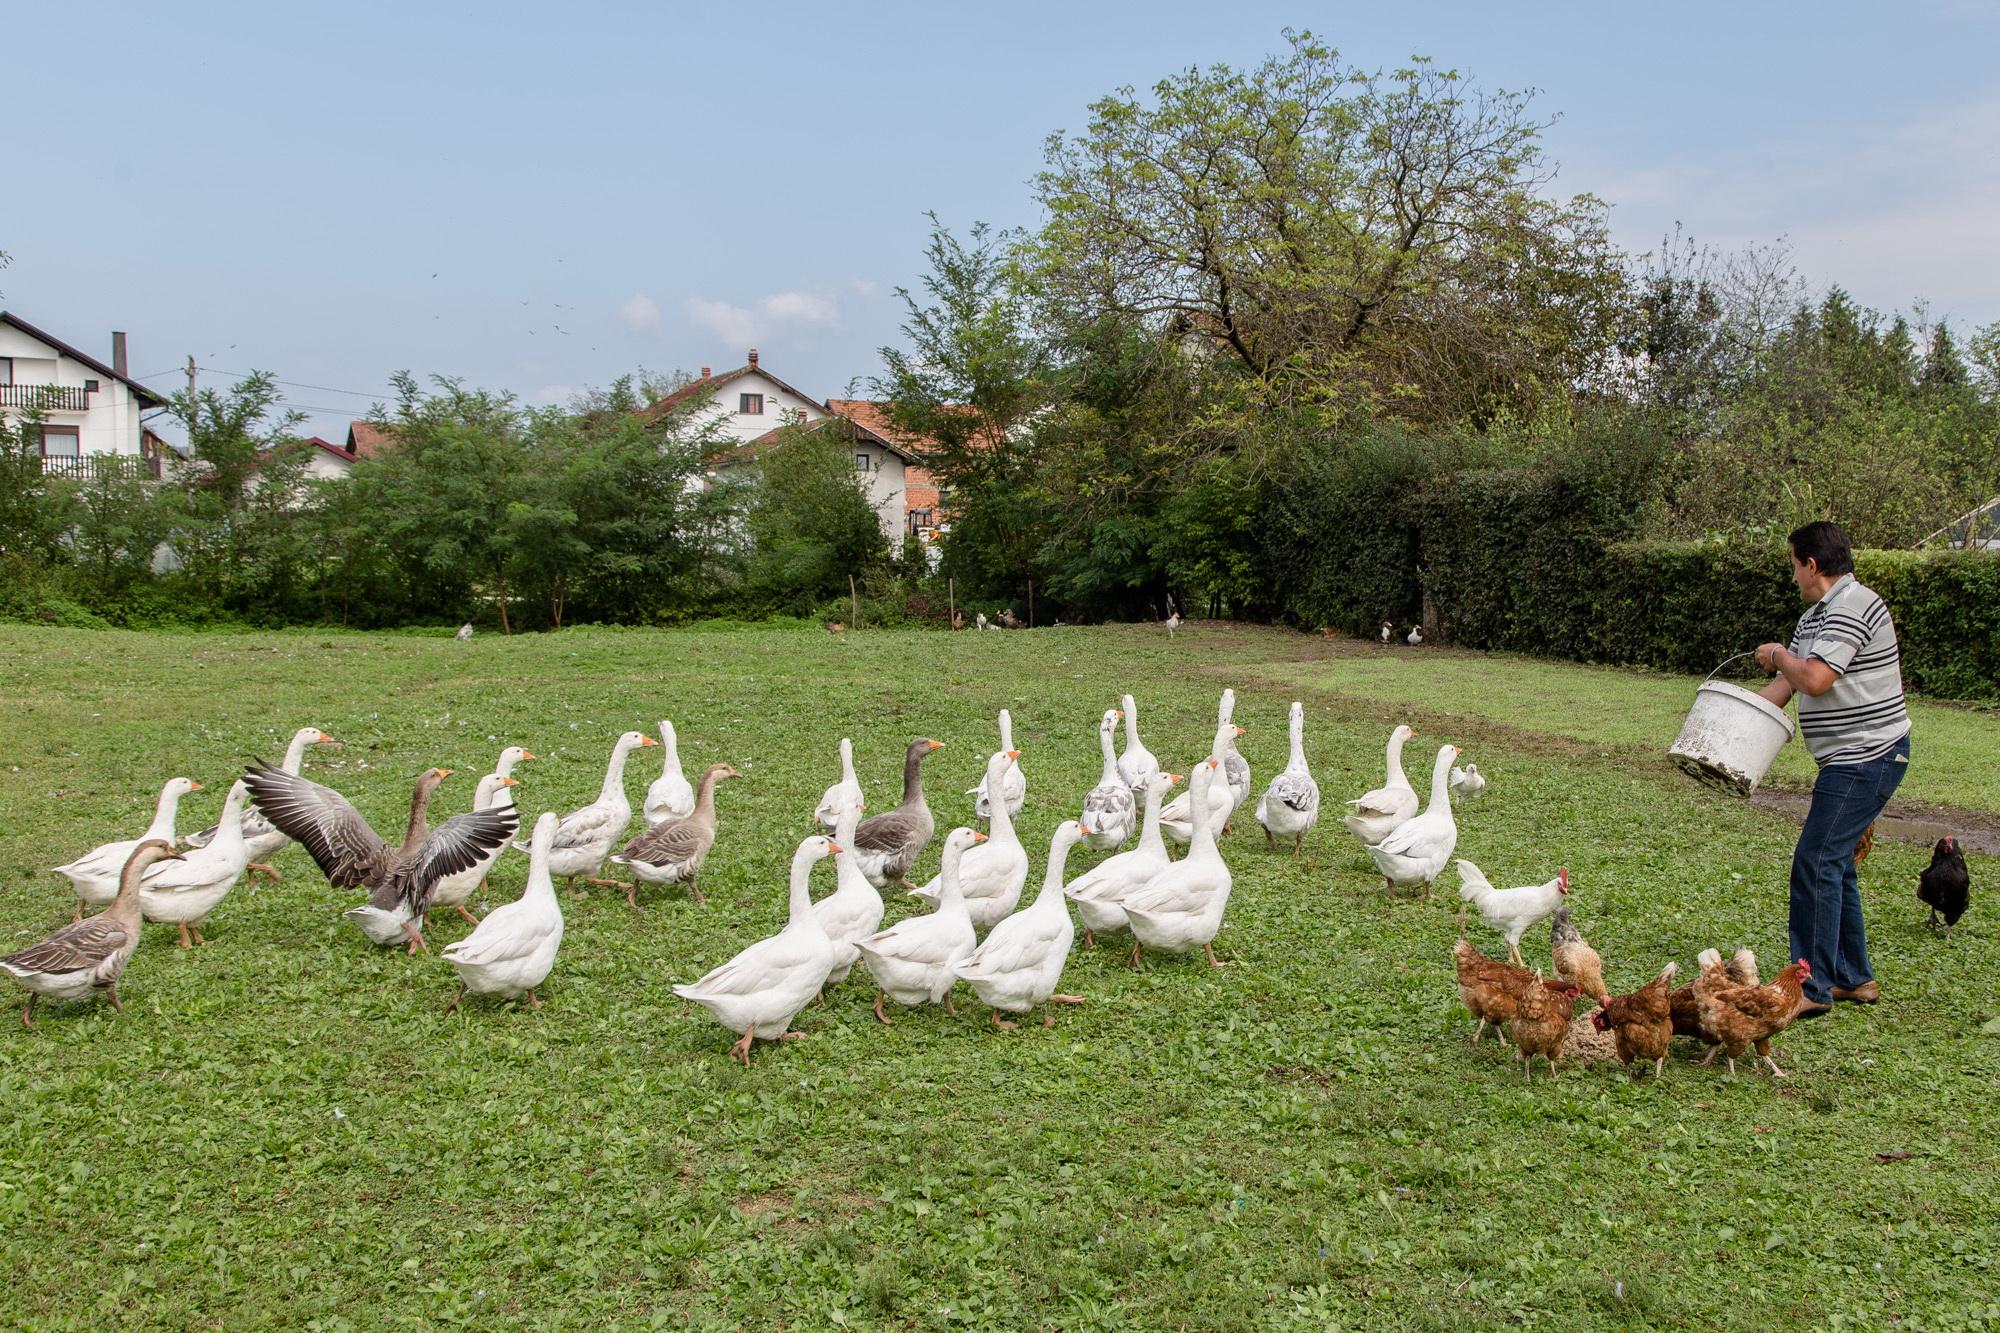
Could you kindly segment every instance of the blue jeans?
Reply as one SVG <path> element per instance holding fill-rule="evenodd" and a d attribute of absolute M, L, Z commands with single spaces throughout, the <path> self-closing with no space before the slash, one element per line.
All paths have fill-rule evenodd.
<path fill-rule="evenodd" d="M 1810 807 L 1791 865 L 1789 927 L 1791 959 L 1805 958 L 1812 970 L 1803 990 L 1809 1001 L 1829 1004 L 1832 988 L 1855 989 L 1872 979 L 1853 854 L 1864 832 L 1874 823 L 1906 774 L 1911 744 L 1907 735 L 1884 757 L 1862 763 L 1821 767 L 1815 783 Z"/>

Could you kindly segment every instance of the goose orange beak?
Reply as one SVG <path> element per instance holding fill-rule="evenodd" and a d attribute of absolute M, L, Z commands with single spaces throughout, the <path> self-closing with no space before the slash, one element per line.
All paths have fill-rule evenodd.
<path fill-rule="evenodd" d="M 502 777 L 500 785 L 507 787 L 514 787 L 520 785 L 518 781 L 509 776 Z"/>
<path fill-rule="evenodd" d="M 847 850 L 844 846 L 830 840 L 829 839 L 828 848 L 830 854 L 843 853 Z"/>
<path fill-rule="evenodd" d="M 198 792 L 204 789 L 204 785 L 194 780 L 190 779 L 190 792 Z"/>
<path fill-rule="evenodd" d="M 650 737 L 642 735 L 640 743 L 641 747 L 655 747 L 661 743 Z"/>
<path fill-rule="evenodd" d="M 1011 760 L 1018 760 L 1023 753 L 1017 749 L 1011 749 L 1006 752 L 1006 756 Z"/>
<path fill-rule="evenodd" d="M 524 761 L 529 761 L 536 760 L 537 756 L 533 753 L 529 751 L 523 750 L 520 758 Z"/>

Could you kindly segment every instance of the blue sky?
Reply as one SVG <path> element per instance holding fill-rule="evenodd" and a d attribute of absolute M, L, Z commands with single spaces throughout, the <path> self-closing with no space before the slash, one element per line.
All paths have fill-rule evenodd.
<path fill-rule="evenodd" d="M 633 368 L 732 368 L 754 342 L 768 368 L 819 398 L 873 373 L 901 318 L 892 289 L 917 281 L 927 208 L 953 223 L 1033 224 L 1030 185 L 1047 133 L 1081 127 L 1094 97 L 1195 64 L 1250 64 L 1282 45 L 1281 28 L 1307 27 L 1367 67 L 1426 53 L 1495 87 L 1536 87 L 1562 189 L 1601 194 L 1628 249 L 1649 250 L 1674 223 L 1725 249 L 1788 235 L 1804 275 L 1885 309 L 1922 301 L 1963 329 L 2000 317 L 2000 0 L 1920 0 L 1890 5 L 1330 4 L 798 4 L 744 5 L 265 5 L 10 7 L 4 68 L 13 157 L 0 183 L 0 305 L 103 357 L 113 328 L 129 330 L 135 374 L 174 370 L 190 353 L 219 376 L 253 366 L 276 373 L 317 432 L 334 438 L 398 369 L 446 374 L 549 402 Z"/>

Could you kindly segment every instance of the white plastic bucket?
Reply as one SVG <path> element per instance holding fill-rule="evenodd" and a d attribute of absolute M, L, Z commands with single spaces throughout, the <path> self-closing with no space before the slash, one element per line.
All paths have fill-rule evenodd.
<path fill-rule="evenodd" d="M 1694 703 L 1669 754 L 1683 770 L 1701 781 L 1746 795 L 1754 791 L 1796 729 L 1790 715 L 1757 694 L 1732 684 L 1708 679 L 1700 686 Z"/>

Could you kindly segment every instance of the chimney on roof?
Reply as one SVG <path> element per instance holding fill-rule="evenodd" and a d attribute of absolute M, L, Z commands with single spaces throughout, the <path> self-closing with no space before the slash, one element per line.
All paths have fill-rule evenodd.
<path fill-rule="evenodd" d="M 112 336 L 112 363 L 115 373 L 122 378 L 128 375 L 126 334 L 122 331 L 113 331 Z"/>
<path fill-rule="evenodd" d="M 700 378 L 705 380 L 711 377 L 711 367 L 705 365 L 701 367 Z"/>
<path fill-rule="evenodd" d="M 753 347 L 748 351 L 748 364 L 753 367 L 758 366 L 759 356 L 757 349 Z"/>

